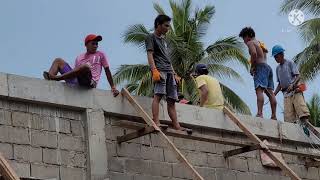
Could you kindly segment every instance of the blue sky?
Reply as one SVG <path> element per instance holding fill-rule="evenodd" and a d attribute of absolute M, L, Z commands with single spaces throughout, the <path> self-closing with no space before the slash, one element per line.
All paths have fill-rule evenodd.
<path fill-rule="evenodd" d="M 42 71 L 48 69 L 54 57 L 61 57 L 73 65 L 76 56 L 84 51 L 83 40 L 86 34 L 91 33 L 102 34 L 103 40 L 100 44 L 100 50 L 104 51 L 109 57 L 112 73 L 122 64 L 146 63 L 146 56 L 143 51 L 131 45 L 123 43 L 122 34 L 130 24 L 142 23 L 151 28 L 156 14 L 152 7 L 153 2 L 159 2 L 170 15 L 170 9 L 167 1 L 135 0 L 67 0 L 29 0 L 25 1 L 17 0 L 1 0 L 0 5 L 1 38 L 0 48 L 1 62 L 0 71 L 19 75 L 42 78 Z M 280 44 L 285 47 L 287 59 L 291 58 L 305 47 L 304 42 L 300 39 L 295 27 L 290 24 L 286 15 L 280 15 L 279 10 L 281 0 L 209 0 L 194 0 L 194 7 L 202 7 L 206 4 L 213 4 L 216 8 L 216 13 L 206 36 L 203 40 L 207 45 L 219 39 L 238 34 L 242 27 L 251 26 L 255 29 L 257 38 L 265 42 L 269 49 L 276 44 Z M 252 78 L 242 67 L 236 67 L 244 79 L 244 83 L 227 80 L 220 80 L 237 92 L 251 108 L 252 112 L 256 113 L 256 102 Z M 319 86 L 315 83 L 318 79 L 308 85 L 308 90 L 305 94 L 307 101 Z M 103 75 L 99 88 L 110 89 Z M 275 69 L 276 65 L 275 61 L 270 57 L 267 62 Z M 264 108 L 266 117 L 270 116 L 269 104 Z M 278 108 L 278 118 L 282 120 L 281 108 Z M 282 107 L 282 96 L 280 93 L 277 98 Z"/>

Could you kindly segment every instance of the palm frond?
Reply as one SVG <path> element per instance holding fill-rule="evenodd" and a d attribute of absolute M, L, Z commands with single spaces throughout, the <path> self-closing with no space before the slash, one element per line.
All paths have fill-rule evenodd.
<path fill-rule="evenodd" d="M 205 51 L 208 53 L 208 56 L 206 57 L 207 61 L 213 60 L 211 61 L 225 63 L 228 61 L 232 61 L 237 60 L 237 62 L 244 66 L 248 71 L 249 67 L 249 63 L 247 59 L 244 55 L 244 48 L 243 43 L 240 42 L 237 38 L 233 36 L 234 37 L 228 37 L 224 39 L 220 40 L 217 41 L 207 47 Z"/>
<path fill-rule="evenodd" d="M 302 79 L 306 81 L 310 81 L 314 80 L 317 75 L 319 74 L 320 68 L 320 54 L 318 53 L 319 54 L 314 54 L 308 58 L 305 62 L 305 63 L 300 64 L 299 66 L 301 77 Z"/>
<path fill-rule="evenodd" d="M 319 95 L 315 94 L 314 94 L 309 102 L 307 102 L 307 105 L 310 112 L 310 117 L 309 119 L 312 124 L 317 127 L 319 127 L 320 125 L 320 99 Z"/>
<path fill-rule="evenodd" d="M 192 78 L 186 78 L 185 80 L 184 78 L 181 84 L 181 88 L 180 92 L 185 96 L 185 98 L 193 102 L 193 104 L 197 104 L 197 103 L 199 99 L 199 93 L 196 84 L 195 80 Z"/>
<path fill-rule="evenodd" d="M 146 29 L 144 25 L 140 24 L 136 24 L 128 27 L 128 29 L 124 32 L 123 37 L 125 43 L 132 43 L 140 48 L 146 47 L 145 46 L 145 40 L 147 36 L 148 36 L 150 32 Z"/>
<path fill-rule="evenodd" d="M 225 101 L 231 105 L 236 111 L 244 114 L 251 115 L 251 113 L 250 109 L 246 104 L 236 93 L 226 86 L 224 84 L 220 83 L 220 85 L 222 90 L 223 96 L 224 94 Z"/>
<path fill-rule="evenodd" d="M 203 37 L 207 33 L 208 25 L 209 25 L 212 18 L 215 13 L 215 7 L 210 5 L 208 5 L 203 8 L 204 9 L 196 9 L 195 16 L 194 22 L 195 21 L 197 36 L 198 34 L 199 38 Z"/>
<path fill-rule="evenodd" d="M 117 70 L 113 78 L 116 84 L 120 84 L 125 82 L 134 83 L 135 83 L 142 79 L 150 73 L 151 75 L 149 66 L 145 64 L 136 64 L 132 65 L 121 65 Z"/>
<path fill-rule="evenodd" d="M 318 0 L 284 0 L 280 8 L 280 11 L 283 13 L 289 13 L 291 10 L 296 9 L 302 10 L 317 16 L 318 15 L 320 14 L 320 1 Z"/>
<path fill-rule="evenodd" d="M 158 12 L 156 13 L 164 15 L 166 14 L 164 10 L 160 5 L 161 4 L 155 3 L 153 5 L 154 9 Z"/>
<path fill-rule="evenodd" d="M 240 74 L 230 67 L 220 64 L 208 64 L 208 69 L 210 74 L 215 77 L 222 79 L 232 79 L 240 82 L 244 82 Z"/>
<path fill-rule="evenodd" d="M 302 23 L 299 27 L 299 30 L 300 34 L 304 41 L 308 43 L 317 36 L 320 36 L 320 18 L 316 18 L 305 21 L 303 24 Z"/>

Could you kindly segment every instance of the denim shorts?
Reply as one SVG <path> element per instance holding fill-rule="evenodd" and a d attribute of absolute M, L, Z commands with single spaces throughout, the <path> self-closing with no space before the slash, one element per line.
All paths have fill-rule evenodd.
<path fill-rule="evenodd" d="M 165 95 L 167 99 L 171 99 L 175 101 L 178 100 L 177 89 L 177 85 L 173 72 L 164 72 L 160 71 L 160 75 L 161 75 L 160 81 L 155 83 L 154 86 L 154 94 L 160 96 L 161 96 Z"/>
<path fill-rule="evenodd" d="M 268 64 L 262 63 L 261 64 L 257 64 L 255 68 L 255 71 L 253 79 L 254 79 L 254 86 L 256 90 L 259 87 L 269 89 L 274 89 L 273 74 L 272 69 Z"/>

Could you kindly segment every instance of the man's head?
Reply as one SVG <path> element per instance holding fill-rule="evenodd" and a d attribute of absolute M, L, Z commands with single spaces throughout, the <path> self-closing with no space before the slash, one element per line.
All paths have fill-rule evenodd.
<path fill-rule="evenodd" d="M 203 64 L 197 64 L 197 65 L 195 69 L 195 76 L 206 75 L 209 73 L 208 70 L 207 65 Z"/>
<path fill-rule="evenodd" d="M 169 16 L 165 15 L 158 15 L 155 20 L 154 23 L 154 27 L 156 31 L 164 35 L 169 31 L 171 19 Z"/>
<path fill-rule="evenodd" d="M 246 43 L 254 38 L 255 38 L 255 34 L 254 30 L 250 27 L 247 27 L 243 28 L 239 34 L 239 38 L 240 36 L 244 41 Z"/>
<path fill-rule="evenodd" d="M 275 59 L 277 63 L 282 64 L 284 63 L 284 53 L 285 49 L 281 46 L 279 45 L 275 45 L 272 49 L 272 55 Z"/>
<path fill-rule="evenodd" d="M 98 42 L 101 41 L 102 41 L 102 36 L 98 35 L 91 34 L 87 35 L 84 42 L 85 42 L 85 46 L 86 46 L 88 54 L 89 53 L 95 53 L 97 50 L 98 46 Z"/>

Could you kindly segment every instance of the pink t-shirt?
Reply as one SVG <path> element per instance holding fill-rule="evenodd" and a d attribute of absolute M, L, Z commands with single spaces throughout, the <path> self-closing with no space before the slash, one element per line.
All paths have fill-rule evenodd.
<path fill-rule="evenodd" d="M 97 52 L 92 54 L 84 53 L 82 54 L 77 57 L 75 61 L 75 67 L 79 67 L 81 65 L 85 64 L 89 65 L 91 69 L 92 79 L 93 80 L 98 83 L 99 80 L 101 76 L 102 67 L 107 68 L 105 67 L 109 67 L 109 64 L 106 56 L 103 52 L 99 51 L 95 51 Z"/>

